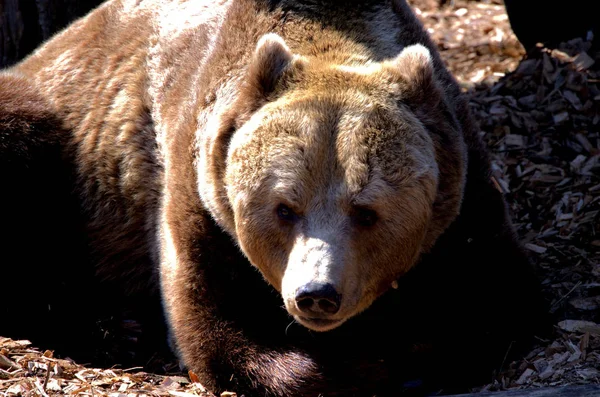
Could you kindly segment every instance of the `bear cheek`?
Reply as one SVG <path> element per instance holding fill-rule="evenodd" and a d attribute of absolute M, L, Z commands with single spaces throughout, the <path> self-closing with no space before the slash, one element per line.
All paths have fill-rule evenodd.
<path fill-rule="evenodd" d="M 393 282 L 406 273 L 414 266 L 420 256 L 422 244 L 429 219 L 428 215 L 412 217 L 405 211 L 403 217 L 398 217 L 397 222 L 391 222 L 375 234 L 357 239 L 354 245 L 361 265 L 360 278 L 364 284 L 364 292 L 360 304 L 361 310 L 366 308 L 378 297 L 390 289 Z M 383 246 L 380 241 L 388 241 Z"/>
<path fill-rule="evenodd" d="M 253 212 L 252 207 L 245 211 L 236 211 L 236 232 L 238 241 L 243 252 L 253 266 L 259 269 L 259 270 L 268 283 L 272 285 L 276 290 L 281 291 L 282 287 L 282 283 L 290 245 L 285 234 L 277 225 L 273 225 L 272 214 L 268 211 L 264 213 L 258 209 Z"/>
<path fill-rule="evenodd" d="M 356 264 L 353 271 L 351 282 L 354 292 L 354 296 L 348 296 L 349 299 L 354 298 L 354 303 L 356 313 L 360 312 L 366 309 L 384 292 L 389 288 L 397 273 L 399 268 L 405 266 L 401 253 L 390 244 L 385 247 L 381 245 L 380 240 L 376 237 L 370 238 L 364 237 L 355 242 L 351 251 L 355 257 L 352 262 Z"/>

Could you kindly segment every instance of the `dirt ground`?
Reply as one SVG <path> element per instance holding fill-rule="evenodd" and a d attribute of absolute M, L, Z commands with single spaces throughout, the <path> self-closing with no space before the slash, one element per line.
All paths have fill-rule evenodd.
<path fill-rule="evenodd" d="M 554 50 L 540 48 L 527 55 L 512 32 L 502 3 L 497 0 L 486 2 L 455 0 L 440 6 L 437 0 L 411 0 L 413 6 L 440 49 L 445 61 L 470 98 L 473 113 L 480 125 L 483 138 L 492 152 L 494 176 L 499 188 L 505 192 L 518 232 L 540 274 L 556 320 L 555 332 L 551 340 L 539 339 L 539 345 L 520 361 L 500 364 L 496 378 L 479 390 L 503 390 L 579 384 L 600 383 L 600 236 L 596 234 L 600 224 L 600 54 L 591 51 L 590 43 L 574 40 Z M 75 394 L 98 396 L 212 396 L 198 383 L 195 374 L 160 376 L 139 372 L 139 367 L 127 370 L 85 368 L 67 360 L 56 359 L 50 351 L 40 351 L 24 341 L 14 341 L 0 337 L 0 396 Z"/>

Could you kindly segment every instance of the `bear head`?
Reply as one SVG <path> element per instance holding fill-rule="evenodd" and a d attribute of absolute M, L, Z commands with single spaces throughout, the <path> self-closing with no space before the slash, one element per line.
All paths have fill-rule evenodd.
<path fill-rule="evenodd" d="M 329 331 L 367 308 L 403 274 L 413 267 L 458 214 L 464 183 L 465 151 L 459 142 L 460 131 L 437 80 L 430 52 L 422 45 L 407 46 L 396 58 L 378 62 L 364 60 L 337 62 L 324 58 L 294 55 L 280 36 L 269 33 L 260 39 L 250 61 L 238 96 L 230 109 L 218 118 L 218 132 L 205 141 L 198 171 L 200 196 L 217 222 L 231 234 L 248 259 L 281 294 L 288 312 L 301 324 L 315 331 Z"/>

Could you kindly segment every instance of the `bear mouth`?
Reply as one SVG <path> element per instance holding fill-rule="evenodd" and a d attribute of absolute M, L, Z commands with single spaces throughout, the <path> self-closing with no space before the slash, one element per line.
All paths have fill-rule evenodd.
<path fill-rule="evenodd" d="M 312 330 L 322 332 L 331 330 L 337 327 L 343 323 L 345 319 L 334 319 L 312 318 L 300 316 L 294 316 L 299 323 L 308 328 Z"/>

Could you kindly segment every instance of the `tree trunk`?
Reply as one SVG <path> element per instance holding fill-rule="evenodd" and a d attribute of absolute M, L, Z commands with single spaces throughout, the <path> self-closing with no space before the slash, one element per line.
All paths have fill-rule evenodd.
<path fill-rule="evenodd" d="M 18 61 L 33 51 L 37 46 L 78 17 L 83 15 L 102 2 L 102 0 L 0 0 L 0 68 L 8 66 Z"/>

